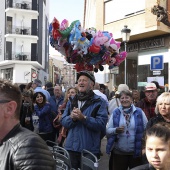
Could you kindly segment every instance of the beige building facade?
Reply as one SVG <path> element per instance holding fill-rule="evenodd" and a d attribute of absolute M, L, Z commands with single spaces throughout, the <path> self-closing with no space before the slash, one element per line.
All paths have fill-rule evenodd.
<path fill-rule="evenodd" d="M 94 27 L 98 30 L 107 31 L 113 33 L 113 38 L 117 41 L 122 41 L 121 35 L 121 31 L 126 24 L 130 30 L 131 29 L 130 41 L 127 44 L 127 49 L 128 54 L 127 59 L 127 69 L 126 80 L 128 86 L 132 89 L 137 89 L 139 90 L 143 88 L 147 82 L 154 80 L 158 81 L 163 87 L 166 84 L 170 84 L 169 70 L 170 70 L 170 28 L 168 24 L 167 26 L 170 10 L 170 2 L 167 0 L 116 0 L 85 0 L 84 26 L 85 28 Z M 102 73 L 100 72 L 96 74 L 102 74 L 106 83 L 111 91 L 113 85 L 118 85 L 124 82 L 124 62 L 119 65 L 118 74 L 112 74 L 111 71 L 106 68 Z M 152 11 L 153 7 L 159 5 L 163 10 L 167 12 L 167 16 L 162 16 L 166 18 L 166 23 L 160 18 L 160 14 L 154 15 Z M 120 50 L 123 51 L 125 47 L 123 41 Z M 98 77 L 97 75 L 94 76 Z"/>

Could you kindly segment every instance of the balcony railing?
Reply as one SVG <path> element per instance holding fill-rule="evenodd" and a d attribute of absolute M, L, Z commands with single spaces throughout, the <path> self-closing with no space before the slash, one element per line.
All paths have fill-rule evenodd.
<path fill-rule="evenodd" d="M 12 8 L 21 9 L 32 10 L 32 4 L 30 2 L 24 1 L 22 2 L 17 2 L 12 4 L 12 5 L 11 7 L 8 3 L 7 5 L 7 8 Z"/>
<path fill-rule="evenodd" d="M 5 57 L 6 56 L 5 60 L 16 60 L 27 61 L 31 61 L 31 53 L 29 52 L 14 52 L 10 54 L 11 53 L 6 52 L 6 53 Z"/>
<path fill-rule="evenodd" d="M 32 27 L 24 27 L 18 26 L 14 26 L 11 28 L 10 29 L 7 25 L 6 32 L 6 34 L 16 34 L 27 35 L 31 35 L 31 30 L 30 32 L 31 28 Z"/>

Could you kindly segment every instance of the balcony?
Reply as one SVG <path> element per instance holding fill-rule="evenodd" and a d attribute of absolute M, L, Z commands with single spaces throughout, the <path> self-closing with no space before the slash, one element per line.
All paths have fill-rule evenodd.
<path fill-rule="evenodd" d="M 27 61 L 31 61 L 31 53 L 29 52 L 14 52 L 11 54 L 10 55 L 7 51 L 5 55 L 6 56 L 5 60 L 16 60 Z"/>
<path fill-rule="evenodd" d="M 12 29 L 8 27 L 6 29 L 6 34 L 16 34 L 27 35 L 31 35 L 30 31 L 31 27 L 25 27 L 17 26 L 13 26 Z"/>
<path fill-rule="evenodd" d="M 38 40 L 38 36 L 34 35 L 31 35 L 31 27 L 14 26 L 12 26 L 12 28 L 7 26 L 6 29 L 6 33 L 5 37 L 8 38 L 6 37 L 17 38 L 28 38 Z"/>
<path fill-rule="evenodd" d="M 12 4 L 12 6 L 8 4 L 7 3 L 6 8 L 13 8 L 20 9 L 33 10 L 32 7 L 32 6 L 31 2 L 25 1 L 20 2 L 22 1 L 16 1 L 16 2 Z M 38 6 L 37 4 L 37 8 L 38 10 Z"/>
<path fill-rule="evenodd" d="M 22 1 L 24 2 L 20 3 L 17 3 L 13 4 L 13 8 L 22 9 L 32 10 L 31 3 L 27 2 Z"/>
<path fill-rule="evenodd" d="M 39 14 L 37 10 L 38 8 L 37 6 L 37 9 L 33 9 L 32 6 L 33 5 L 29 2 L 25 1 L 22 2 L 17 2 L 12 4 L 12 6 L 9 6 L 7 3 L 7 7 L 5 11 L 7 14 L 7 16 L 11 14 L 21 13 L 23 16 L 23 12 L 25 14 L 29 14 L 35 17 L 38 17 Z"/>

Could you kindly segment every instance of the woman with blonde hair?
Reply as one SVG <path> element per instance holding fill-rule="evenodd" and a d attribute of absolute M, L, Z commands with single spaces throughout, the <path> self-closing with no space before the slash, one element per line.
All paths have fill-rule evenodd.
<path fill-rule="evenodd" d="M 66 92 L 65 95 L 63 104 L 59 106 L 58 110 L 58 114 L 56 118 L 55 118 L 53 123 L 54 127 L 58 128 L 59 129 L 60 129 L 59 135 L 57 139 L 57 144 L 58 142 L 59 146 L 63 146 L 64 141 L 67 135 L 67 129 L 61 126 L 60 122 L 61 118 L 62 115 L 66 107 L 68 101 L 71 100 L 73 99 L 71 98 L 75 98 L 74 97 L 78 92 L 77 88 L 73 87 L 69 87 Z"/>
<path fill-rule="evenodd" d="M 165 122 L 170 123 L 170 94 L 169 92 L 165 92 L 161 94 L 157 99 L 155 110 L 156 116 L 152 118 L 148 121 L 146 129 L 150 128 L 151 127 L 155 124 L 159 123 L 160 122 Z"/>

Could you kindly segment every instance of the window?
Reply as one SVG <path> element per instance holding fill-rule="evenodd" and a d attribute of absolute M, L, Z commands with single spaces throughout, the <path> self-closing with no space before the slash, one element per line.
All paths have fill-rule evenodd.
<path fill-rule="evenodd" d="M 6 69 L 1 69 L 1 78 L 4 79 L 9 80 L 13 80 L 13 68 L 8 68 Z"/>
<path fill-rule="evenodd" d="M 105 24 L 119 20 L 124 18 L 130 15 L 136 14 L 140 12 L 145 10 L 145 0 L 113 0 L 105 2 Z"/>
<path fill-rule="evenodd" d="M 138 65 L 137 69 L 138 79 L 137 78 L 138 84 L 141 82 L 147 82 L 147 77 L 155 77 L 157 76 L 153 76 L 153 71 L 150 70 L 150 65 Z M 161 70 L 161 74 L 157 77 L 162 77 L 160 76 L 164 77 L 164 84 L 168 84 L 168 63 L 164 63 L 164 70 Z M 138 86 L 138 89 L 140 90 L 143 88 L 140 86 Z"/>

